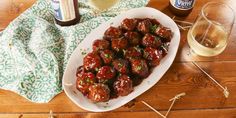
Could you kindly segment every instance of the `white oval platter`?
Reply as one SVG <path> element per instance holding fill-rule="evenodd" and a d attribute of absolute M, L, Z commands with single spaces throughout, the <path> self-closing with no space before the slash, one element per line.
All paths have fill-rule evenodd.
<path fill-rule="evenodd" d="M 85 110 L 96 112 L 103 112 L 113 110 L 120 107 L 133 99 L 137 97 L 149 89 L 157 83 L 169 68 L 173 62 L 177 52 L 179 46 L 180 38 L 180 32 L 177 26 L 173 20 L 169 17 L 161 12 L 155 9 L 147 7 L 140 8 L 136 8 L 123 13 L 108 21 L 102 24 L 97 28 L 92 31 L 78 46 L 74 51 L 71 56 L 68 62 L 66 69 L 64 73 L 62 82 L 64 90 L 67 96 L 77 105 Z M 75 74 L 78 66 L 83 65 L 83 59 L 84 55 L 82 53 L 84 50 L 91 51 L 93 41 L 96 39 L 102 38 L 105 31 L 107 29 L 111 26 L 120 26 L 121 21 L 126 18 L 154 18 L 158 20 L 162 25 L 171 29 L 173 33 L 173 37 L 170 43 L 169 51 L 167 55 L 163 58 L 158 66 L 154 68 L 152 73 L 139 85 L 135 87 L 133 92 L 126 96 L 112 99 L 107 102 L 103 103 L 93 103 L 79 92 L 76 88 L 76 78 Z"/>

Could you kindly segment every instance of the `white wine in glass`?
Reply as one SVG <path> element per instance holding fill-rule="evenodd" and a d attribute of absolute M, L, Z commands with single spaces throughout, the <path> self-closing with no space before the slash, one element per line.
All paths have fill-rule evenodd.
<path fill-rule="evenodd" d="M 187 39 L 190 47 L 194 52 L 202 56 L 214 56 L 219 54 L 224 51 L 225 47 L 226 48 L 228 36 L 228 32 L 225 30 L 224 26 L 216 22 L 208 23 L 205 21 L 199 21 L 201 22 L 196 22 L 193 27 L 189 30 Z"/>
<path fill-rule="evenodd" d="M 187 40 L 192 52 L 193 52 L 198 55 L 207 57 L 214 56 L 218 55 L 224 51 L 227 45 L 229 36 L 233 25 L 234 19 L 234 12 L 231 7 L 225 4 L 221 3 L 210 2 L 203 6 L 203 7 L 200 13 L 195 22 L 188 32 Z"/>
<path fill-rule="evenodd" d="M 103 10 L 109 9 L 110 8 L 116 4 L 116 3 L 120 1 L 118 0 L 89 0 L 89 3 L 97 9 L 102 11 Z"/>

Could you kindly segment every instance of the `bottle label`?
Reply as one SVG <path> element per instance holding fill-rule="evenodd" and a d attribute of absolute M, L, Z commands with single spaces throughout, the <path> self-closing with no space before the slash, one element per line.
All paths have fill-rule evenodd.
<path fill-rule="evenodd" d="M 64 22 L 70 21 L 76 18 L 75 10 L 74 1 L 75 0 L 51 0 L 51 4 L 53 9 L 54 9 L 54 15 L 57 20 Z"/>
<path fill-rule="evenodd" d="M 172 5 L 173 6 L 178 9 L 187 10 L 191 9 L 192 8 L 193 8 L 195 1 L 196 0 L 170 0 L 170 1 Z"/>

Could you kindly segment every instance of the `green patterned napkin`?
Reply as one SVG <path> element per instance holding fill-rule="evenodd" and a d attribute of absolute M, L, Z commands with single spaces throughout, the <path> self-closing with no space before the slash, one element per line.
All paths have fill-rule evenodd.
<path fill-rule="evenodd" d="M 148 2 L 148 0 L 121 0 L 114 6 L 108 10 L 100 13 L 97 13 L 92 7 L 87 4 L 89 0 L 79 0 L 79 10 L 81 15 L 82 15 L 80 23 L 76 25 L 68 27 L 61 27 L 54 24 L 53 12 L 49 2 L 51 0 L 38 0 L 35 4 L 16 19 L 0 34 L 0 88 L 13 91 L 33 102 L 42 103 L 48 102 L 56 95 L 62 91 L 61 79 L 68 60 L 72 52 L 77 46 L 86 36 L 92 30 L 97 27 L 102 23 L 121 13 L 123 11 L 134 8 L 145 6 Z"/>

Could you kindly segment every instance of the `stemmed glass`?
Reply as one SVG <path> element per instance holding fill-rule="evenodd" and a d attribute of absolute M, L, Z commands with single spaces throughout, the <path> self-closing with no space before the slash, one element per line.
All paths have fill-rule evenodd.
<path fill-rule="evenodd" d="M 188 43 L 192 51 L 198 55 L 203 56 L 209 57 L 218 55 L 223 52 L 227 45 L 229 36 L 234 22 L 235 17 L 233 9 L 229 6 L 222 3 L 210 2 L 206 4 L 205 4 L 202 9 L 195 22 L 188 32 L 188 38 L 187 36 Z"/>
<path fill-rule="evenodd" d="M 225 4 L 221 3 L 214 2 L 210 2 L 206 4 L 205 4 L 201 10 L 200 14 L 198 16 L 193 25 L 188 32 L 187 40 L 190 47 L 190 52 L 198 55 L 206 57 L 210 57 L 218 55 L 224 51 L 227 45 L 229 38 L 230 33 L 233 25 L 234 24 L 235 16 L 233 9 L 229 6 Z M 230 95 L 229 94 L 227 87 L 224 87 L 220 84 L 211 76 L 200 67 L 197 63 L 193 62 L 194 65 L 198 68 L 215 83 L 223 90 L 224 95 L 226 98 Z"/>
<path fill-rule="evenodd" d="M 96 9 L 101 11 L 106 10 L 110 8 L 116 4 L 116 3 L 120 1 L 118 0 L 89 0 L 88 3 L 89 1 L 90 5 L 94 6 Z"/>

